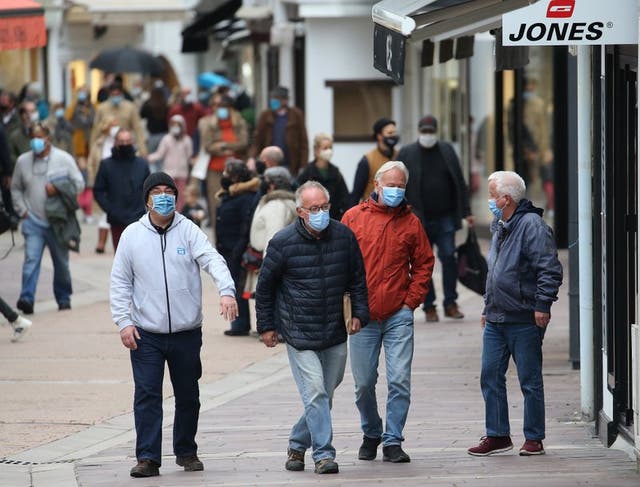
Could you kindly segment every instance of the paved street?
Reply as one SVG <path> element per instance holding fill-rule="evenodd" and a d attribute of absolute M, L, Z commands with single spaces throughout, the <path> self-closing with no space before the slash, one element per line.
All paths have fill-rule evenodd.
<path fill-rule="evenodd" d="M 593 433 L 593 424 L 580 421 L 579 372 L 572 370 L 568 361 L 568 308 L 566 283 L 554 309 L 544 348 L 547 415 L 546 456 L 529 458 L 519 457 L 516 452 L 522 442 L 522 399 L 512 370 L 509 379 L 513 439 L 516 451 L 487 458 L 471 458 L 465 451 L 484 434 L 483 405 L 479 387 L 481 332 L 478 322 L 482 298 L 460 288 L 459 303 L 467 319 L 427 325 L 421 312 L 417 311 L 412 405 L 405 433 L 405 448 L 412 458 L 411 464 L 392 464 L 380 461 L 368 462 L 356 460 L 361 434 L 353 397 L 353 380 L 349 370 L 334 399 L 334 443 L 341 474 L 322 477 L 315 474 L 309 453 L 305 472 L 284 471 L 288 431 L 301 412 L 301 405 L 282 346 L 269 350 L 252 337 L 231 338 L 221 335 L 225 325 L 217 316 L 215 299 L 207 299 L 203 356 L 202 409 L 198 438 L 200 458 L 205 462 L 205 472 L 186 473 L 176 466 L 171 452 L 172 402 L 170 388 L 166 389 L 162 476 L 150 479 L 130 479 L 128 471 L 135 462 L 130 364 L 109 317 L 107 288 L 111 257 L 94 255 L 95 227 L 84 226 L 83 252 L 72 259 L 74 283 L 73 311 L 58 312 L 51 296 L 51 275 L 48 257 L 40 282 L 33 329 L 21 344 L 9 344 L 9 328 L 0 340 L 0 459 L 0 485 L 13 487 L 148 486 L 349 485 L 443 486 L 466 485 L 631 486 L 640 485 L 635 461 L 622 449 L 605 449 Z M 3 261 L 0 294 L 14 305 L 19 287 L 22 248 Z M 205 292 L 211 297 L 216 292 L 208 279 Z M 381 369 L 380 390 L 384 393 L 384 373 Z M 0 239 L 0 252 L 7 242 L 4 234 Z M 440 275 L 436 275 L 436 289 L 440 286 Z"/>

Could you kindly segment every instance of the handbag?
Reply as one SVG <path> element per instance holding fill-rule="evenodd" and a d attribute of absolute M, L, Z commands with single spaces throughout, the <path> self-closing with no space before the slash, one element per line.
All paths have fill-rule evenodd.
<path fill-rule="evenodd" d="M 205 180 L 207 175 L 208 165 L 209 167 L 210 155 L 203 149 L 205 148 L 200 148 L 194 164 L 191 170 L 191 176 L 197 179 L 201 180 Z"/>
<path fill-rule="evenodd" d="M 457 247 L 457 273 L 459 282 L 471 290 L 481 295 L 484 295 L 488 270 L 487 261 L 483 256 L 480 249 L 475 231 L 473 227 L 469 227 L 467 239 L 464 243 Z"/>
<path fill-rule="evenodd" d="M 260 268 L 262 264 L 263 258 L 263 253 L 255 249 L 250 245 L 248 245 L 241 257 L 240 265 L 248 271 L 257 272 Z"/>

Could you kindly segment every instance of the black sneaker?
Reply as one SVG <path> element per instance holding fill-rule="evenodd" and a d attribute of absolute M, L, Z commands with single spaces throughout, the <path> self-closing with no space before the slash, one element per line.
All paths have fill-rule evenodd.
<path fill-rule="evenodd" d="M 184 467 L 184 471 L 203 471 L 204 469 L 203 463 L 200 461 L 197 455 L 193 454 L 194 455 L 182 456 L 176 456 L 176 464 L 180 466 Z"/>
<path fill-rule="evenodd" d="M 339 473 L 339 468 L 337 463 L 333 459 L 329 458 L 324 458 L 326 459 L 322 459 L 315 463 L 315 473 L 320 474 L 334 474 Z"/>
<path fill-rule="evenodd" d="M 375 438 L 370 438 L 364 435 L 362 444 L 359 449 L 358 454 L 358 458 L 361 460 L 374 460 L 377 455 L 377 448 L 381 441 L 381 437 Z"/>
<path fill-rule="evenodd" d="M 70 310 L 71 308 L 71 306 L 70 302 L 62 302 L 64 303 L 59 303 L 58 307 L 59 311 Z"/>
<path fill-rule="evenodd" d="M 130 472 L 130 476 L 137 478 L 159 476 L 159 465 L 154 462 L 153 460 L 143 459 L 138 461 L 137 465 L 132 468 Z"/>
<path fill-rule="evenodd" d="M 291 471 L 303 471 L 305 466 L 304 462 L 304 458 L 305 452 L 289 448 L 287 451 L 288 458 L 285 464 L 285 469 Z"/>
<path fill-rule="evenodd" d="M 33 314 L 34 310 L 34 306 L 31 302 L 21 299 L 19 299 L 16 305 L 17 308 L 23 312 L 23 313 L 28 315 Z"/>
<path fill-rule="evenodd" d="M 383 461 L 386 461 L 394 463 L 410 463 L 410 457 L 402 449 L 400 445 L 390 445 L 388 446 L 383 446 Z"/>

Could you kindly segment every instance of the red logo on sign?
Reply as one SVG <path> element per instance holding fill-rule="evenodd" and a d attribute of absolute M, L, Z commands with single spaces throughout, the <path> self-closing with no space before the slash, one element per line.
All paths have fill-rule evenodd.
<path fill-rule="evenodd" d="M 568 18 L 572 16 L 574 10 L 575 4 L 575 0 L 551 0 L 548 6 L 546 14 L 547 18 Z"/>

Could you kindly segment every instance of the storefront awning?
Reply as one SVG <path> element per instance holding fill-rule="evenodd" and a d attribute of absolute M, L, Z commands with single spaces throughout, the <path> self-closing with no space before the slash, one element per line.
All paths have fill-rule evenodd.
<path fill-rule="evenodd" d="M 384 0 L 375 4 L 372 9 L 372 18 L 375 24 L 374 33 L 374 66 L 381 71 L 390 76 L 399 83 L 403 83 L 404 57 L 405 43 L 422 41 L 428 39 L 434 41 L 462 37 L 485 31 L 501 26 L 503 14 L 529 5 L 539 0 Z"/>
<path fill-rule="evenodd" d="M 168 0 L 73 0 L 72 3 L 86 9 L 86 16 L 92 24 L 111 25 L 141 25 L 154 21 L 185 21 L 189 16 L 195 2 Z M 76 13 L 76 17 L 80 19 L 84 17 Z"/>
<path fill-rule="evenodd" d="M 41 4 L 37 2 L 28 0 L 16 0 L 9 2 L 0 2 L 0 50 L 27 49 L 46 46 L 47 41 L 46 29 L 44 15 L 44 10 Z"/>
<path fill-rule="evenodd" d="M 208 50 L 208 38 L 209 34 L 216 31 L 224 30 L 227 25 L 231 26 L 235 24 L 233 20 L 236 13 L 242 6 L 242 0 L 230 0 L 211 11 L 200 15 L 188 26 L 182 31 L 183 43 L 182 52 L 199 52 Z M 224 21 L 225 25 L 218 25 Z"/>

